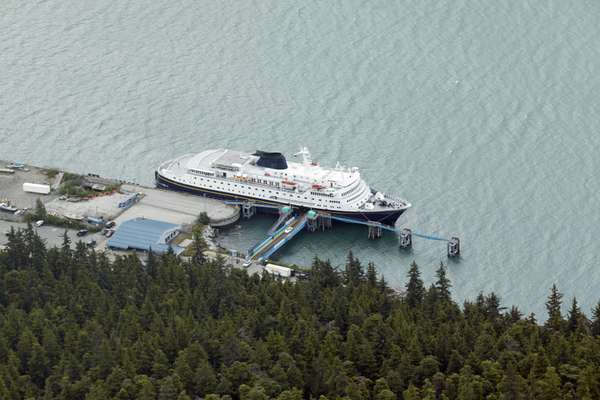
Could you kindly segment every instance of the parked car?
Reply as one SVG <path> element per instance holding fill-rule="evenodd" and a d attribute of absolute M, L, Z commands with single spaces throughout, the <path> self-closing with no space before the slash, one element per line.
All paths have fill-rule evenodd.
<path fill-rule="evenodd" d="M 97 243 L 95 240 L 92 239 L 90 240 L 85 244 L 89 247 L 95 247 Z"/>
<path fill-rule="evenodd" d="M 105 234 L 106 237 L 111 237 L 114 233 L 115 231 L 111 229 L 108 229 Z"/>
<path fill-rule="evenodd" d="M 77 236 L 81 237 L 86 235 L 88 232 L 88 230 L 86 229 L 82 229 L 77 232 Z"/>
<path fill-rule="evenodd" d="M 110 221 L 105 224 L 106 229 L 107 228 L 111 228 L 115 226 L 116 224 L 116 222 L 114 221 Z"/>
<path fill-rule="evenodd" d="M 40 226 L 44 225 L 44 220 L 39 220 L 35 222 L 35 225 L 38 227 L 42 227 Z"/>

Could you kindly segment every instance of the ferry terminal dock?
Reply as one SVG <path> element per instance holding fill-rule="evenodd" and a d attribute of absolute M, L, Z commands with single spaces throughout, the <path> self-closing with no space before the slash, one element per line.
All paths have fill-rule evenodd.
<path fill-rule="evenodd" d="M 185 230 L 191 228 L 200 213 L 206 213 L 209 219 L 211 228 L 218 228 L 234 224 L 240 217 L 239 207 L 225 204 L 217 200 L 180 192 L 165 190 L 121 181 L 117 179 L 101 178 L 96 175 L 82 175 L 83 179 L 95 182 L 100 181 L 106 184 L 113 184 L 119 186 L 119 190 L 109 194 L 100 194 L 89 199 L 81 199 L 77 201 L 69 201 L 59 193 L 55 181 L 62 172 L 51 168 L 43 168 L 26 165 L 23 169 L 14 169 L 12 173 L 0 174 L 0 202 L 7 202 L 21 210 L 34 210 L 38 198 L 44 205 L 47 212 L 66 218 L 100 217 L 107 221 L 115 221 L 117 227 L 124 221 L 140 217 L 159 220 L 179 225 Z M 45 224 L 35 228 L 49 246 L 58 246 L 62 244 L 63 234 L 66 230 L 73 244 L 79 240 L 86 241 L 94 240 L 98 251 L 106 251 L 109 255 L 123 254 L 123 252 L 114 252 L 106 246 L 108 238 L 99 232 L 91 232 L 81 238 L 76 236 L 77 230 Z M 27 227 L 23 215 L 17 216 L 11 212 L 0 211 L 0 248 L 8 241 L 5 234 L 12 226 L 16 229 Z M 208 256 L 216 257 L 217 254 L 228 257 L 233 265 L 243 265 L 243 259 L 231 256 L 231 252 L 218 246 L 206 231 L 205 238 L 209 246 Z M 54 188 L 49 195 L 23 192 L 23 183 L 47 184 Z M 136 199 L 129 207 L 123 208 L 118 207 L 118 203 L 134 195 Z M 2 167 L 10 163 L 5 161 L 0 161 Z"/>
<path fill-rule="evenodd" d="M 367 226 L 369 240 L 378 238 L 386 231 L 396 232 L 396 228 L 375 222 L 353 221 L 313 211 L 303 212 L 286 206 L 270 208 L 278 209 L 279 217 L 267 234 L 266 239 L 258 243 L 243 254 L 221 247 L 213 239 L 212 228 L 231 226 L 242 217 L 251 218 L 258 208 L 266 206 L 249 202 L 231 201 L 222 201 L 187 193 L 150 187 L 91 174 L 78 176 L 90 187 L 99 188 L 116 187 L 113 191 L 95 194 L 83 199 L 73 199 L 60 194 L 61 181 L 68 172 L 22 165 L 9 172 L 0 173 L 0 202 L 6 202 L 22 210 L 33 210 L 38 199 L 42 201 L 48 214 L 68 219 L 98 219 L 115 222 L 117 227 L 124 222 L 138 218 L 167 222 L 181 227 L 181 231 L 189 233 L 199 214 L 204 212 L 208 216 L 210 227 L 203 234 L 210 249 L 205 254 L 209 257 L 224 256 L 233 267 L 244 267 L 251 273 L 261 272 L 271 256 L 305 228 L 310 231 L 331 229 L 332 220 L 356 223 Z M 420 234 L 404 228 L 400 232 L 400 249 L 410 248 L 412 244 L 412 235 L 432 240 L 448 241 L 448 257 L 460 256 L 458 238 L 447 239 Z M 113 256 L 124 253 L 107 247 L 108 238 L 100 232 L 91 232 L 83 238 L 76 237 L 77 229 L 67 229 L 73 244 L 82 238 L 86 242 L 93 241 L 97 250 L 104 251 Z M 61 245 L 65 228 L 45 225 L 35 228 L 50 246 Z M 11 226 L 17 228 L 26 226 L 23 216 L 16 216 L 12 213 L 0 211 L 0 232 L 7 232 Z M 49 194 L 26 193 L 23 185 L 30 183 L 48 185 L 53 189 Z M 0 248 L 8 238 L 3 234 L 0 238 Z M 0 161 L 0 168 L 10 163 Z"/>

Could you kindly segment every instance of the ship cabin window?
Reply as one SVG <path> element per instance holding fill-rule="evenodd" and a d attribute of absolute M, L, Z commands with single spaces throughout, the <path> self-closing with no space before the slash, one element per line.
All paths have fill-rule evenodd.
<path fill-rule="evenodd" d="M 214 176 L 214 173 L 210 172 L 203 171 L 194 169 L 189 169 L 188 172 L 192 174 L 208 176 Z"/>

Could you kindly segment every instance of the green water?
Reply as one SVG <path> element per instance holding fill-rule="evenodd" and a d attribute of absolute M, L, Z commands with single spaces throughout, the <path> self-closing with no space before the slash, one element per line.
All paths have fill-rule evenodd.
<path fill-rule="evenodd" d="M 568 298 L 576 293 L 586 312 L 599 298 L 600 275 L 597 239 L 600 235 L 599 200 L 600 95 L 600 3 L 591 1 L 371 1 L 305 2 L 281 1 L 106 1 L 57 0 L 24 2 L 3 1 L 0 27 L 0 157 L 151 183 L 155 165 L 179 154 L 217 147 L 293 152 L 305 144 L 322 164 L 335 165 L 336 161 L 360 167 L 364 178 L 374 187 L 407 198 L 414 206 L 397 223 L 427 233 L 461 237 L 464 256 L 448 268 L 456 298 L 473 298 L 480 291 L 495 291 L 504 299 L 543 316 L 543 300 L 555 281 Z M 350 248 L 365 262 L 374 261 L 390 283 L 401 286 L 413 258 L 421 265 L 424 278 L 429 283 L 440 261 L 446 262 L 444 243 L 416 240 L 412 254 L 398 252 L 397 238 L 390 234 L 377 241 L 368 241 L 363 226 L 335 227 L 334 232 L 302 235 L 280 253 L 282 261 L 308 263 L 315 253 L 340 265 Z M 270 224 L 270 218 L 256 218 L 222 240 L 242 250 L 261 238 Z"/>

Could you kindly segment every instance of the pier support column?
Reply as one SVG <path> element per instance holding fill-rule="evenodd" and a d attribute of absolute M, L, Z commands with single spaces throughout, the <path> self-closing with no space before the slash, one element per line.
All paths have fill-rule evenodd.
<path fill-rule="evenodd" d="M 307 221 L 306 227 L 309 232 L 315 232 L 318 228 L 318 219 L 316 218 L 308 218 Z"/>
<path fill-rule="evenodd" d="M 329 214 L 324 213 L 320 213 L 318 219 L 318 226 L 322 231 L 329 230 L 331 229 L 332 225 L 331 215 Z"/>
<path fill-rule="evenodd" d="M 400 248 L 405 249 L 410 249 L 412 246 L 412 232 L 409 228 L 405 228 L 401 230 L 400 234 L 399 245 L 400 243 Z"/>
<path fill-rule="evenodd" d="M 246 219 L 248 219 L 255 215 L 256 211 L 256 208 L 251 204 L 244 204 L 241 206 L 242 210 L 242 216 Z"/>
<path fill-rule="evenodd" d="M 447 250 L 448 257 L 459 257 L 460 255 L 460 241 L 458 237 L 453 237 L 448 241 Z"/>
<path fill-rule="evenodd" d="M 371 239 L 377 239 L 381 237 L 382 235 L 382 230 L 381 226 L 375 225 L 368 225 L 368 238 Z"/>

